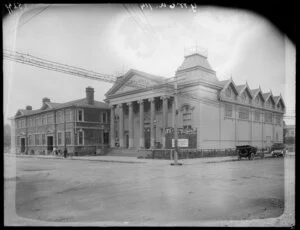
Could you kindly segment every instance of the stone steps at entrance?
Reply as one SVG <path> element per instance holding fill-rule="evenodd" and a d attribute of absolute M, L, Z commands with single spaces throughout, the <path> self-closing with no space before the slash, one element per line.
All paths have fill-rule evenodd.
<path fill-rule="evenodd" d="M 152 152 L 150 151 L 137 149 L 135 148 L 130 149 L 120 148 L 114 148 L 105 155 L 107 156 L 121 156 L 138 157 L 145 157 Z"/>

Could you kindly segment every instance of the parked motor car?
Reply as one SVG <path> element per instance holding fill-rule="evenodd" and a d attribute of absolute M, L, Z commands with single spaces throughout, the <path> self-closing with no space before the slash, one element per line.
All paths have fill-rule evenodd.
<path fill-rule="evenodd" d="M 236 151 L 238 156 L 238 160 L 241 160 L 241 158 L 248 158 L 249 160 L 253 160 L 255 156 L 256 157 L 264 158 L 264 153 L 262 152 L 258 152 L 256 147 L 249 145 L 239 145 L 241 146 L 236 146 Z"/>
<path fill-rule="evenodd" d="M 286 153 L 287 155 L 288 150 L 287 145 L 286 145 L 282 143 L 275 143 L 271 146 L 270 150 L 270 154 L 271 153 L 273 157 L 278 157 L 280 156 L 285 157 Z"/>

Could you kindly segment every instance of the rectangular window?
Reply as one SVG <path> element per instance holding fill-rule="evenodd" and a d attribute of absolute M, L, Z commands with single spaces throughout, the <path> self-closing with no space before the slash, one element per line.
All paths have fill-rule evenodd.
<path fill-rule="evenodd" d="M 103 140 L 104 144 L 108 144 L 109 142 L 109 133 L 108 132 L 104 132 L 103 135 Z"/>
<path fill-rule="evenodd" d="M 256 111 L 254 113 L 254 120 L 258 122 L 260 121 L 260 112 Z"/>
<path fill-rule="evenodd" d="M 66 116 L 65 114 L 66 118 L 66 121 L 69 122 L 73 120 L 72 117 L 72 110 L 71 109 L 67 109 L 66 112 Z"/>
<path fill-rule="evenodd" d="M 32 145 L 32 135 L 28 135 L 28 145 Z"/>
<path fill-rule="evenodd" d="M 249 118 L 249 109 L 245 108 L 239 108 L 239 118 L 242 119 L 248 120 Z"/>
<path fill-rule="evenodd" d="M 42 145 L 46 145 L 46 135 L 44 134 L 42 134 Z"/>
<path fill-rule="evenodd" d="M 84 144 L 83 141 L 84 137 L 83 136 L 83 131 L 79 131 L 78 134 L 78 145 L 83 145 Z"/>
<path fill-rule="evenodd" d="M 184 114 L 183 115 L 183 121 L 191 120 L 191 113 L 186 113 Z"/>
<path fill-rule="evenodd" d="M 66 132 L 65 134 L 66 136 L 65 137 L 66 145 L 71 145 L 71 132 Z"/>
<path fill-rule="evenodd" d="M 265 115 L 265 123 L 272 123 L 272 113 L 266 112 Z"/>
<path fill-rule="evenodd" d="M 42 123 L 43 125 L 47 125 L 47 115 L 43 115 L 42 119 Z"/>
<path fill-rule="evenodd" d="M 40 117 L 38 116 L 35 117 L 35 122 L 36 126 L 40 126 Z"/>
<path fill-rule="evenodd" d="M 83 121 L 83 110 L 79 109 L 81 110 L 77 110 L 77 120 L 79 121 Z"/>
<path fill-rule="evenodd" d="M 232 117 L 232 112 L 233 110 L 232 105 L 227 105 L 226 103 L 225 108 L 225 116 L 228 117 Z"/>
<path fill-rule="evenodd" d="M 57 141 L 58 145 L 62 145 L 62 134 L 63 133 L 59 132 L 57 134 Z"/>
<path fill-rule="evenodd" d="M 64 115 L 63 111 L 58 111 L 56 117 L 57 115 L 56 119 L 57 117 L 57 123 L 64 123 Z"/>
<path fill-rule="evenodd" d="M 53 124 L 54 122 L 54 118 L 53 113 L 49 113 L 48 115 L 47 113 L 47 124 Z"/>
<path fill-rule="evenodd" d="M 107 119 L 106 112 L 103 112 L 102 115 L 103 119 L 102 120 L 103 123 L 107 123 Z"/>
<path fill-rule="evenodd" d="M 40 145 L 39 138 L 39 134 L 35 134 L 35 145 Z"/>

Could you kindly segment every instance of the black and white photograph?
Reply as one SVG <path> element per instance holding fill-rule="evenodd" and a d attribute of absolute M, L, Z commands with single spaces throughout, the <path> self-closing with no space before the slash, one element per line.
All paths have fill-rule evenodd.
<path fill-rule="evenodd" d="M 295 227 L 295 120 L 296 44 L 292 33 L 283 29 L 284 19 L 279 25 L 266 16 L 250 9 L 193 3 L 144 3 L 60 4 L 52 3 L 30 4 L 11 2 L 2 5 L 3 70 L 4 206 L 4 226 L 140 226 Z M 274 3 L 274 13 L 280 7 Z"/>

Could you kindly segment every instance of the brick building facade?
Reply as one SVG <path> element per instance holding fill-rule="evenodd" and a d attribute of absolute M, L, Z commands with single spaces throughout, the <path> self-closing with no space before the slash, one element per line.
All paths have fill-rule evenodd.
<path fill-rule="evenodd" d="M 60 153 L 67 147 L 68 153 L 83 154 L 103 153 L 109 147 L 109 138 L 110 114 L 109 107 L 105 102 L 94 101 L 94 89 L 87 86 L 85 98 L 65 103 L 59 103 L 51 102 L 49 98 L 43 98 L 42 107 L 33 111 L 31 106 L 27 106 L 25 110 L 19 109 L 14 119 L 15 125 L 16 151 L 31 154 L 50 154 L 55 146 Z"/>

